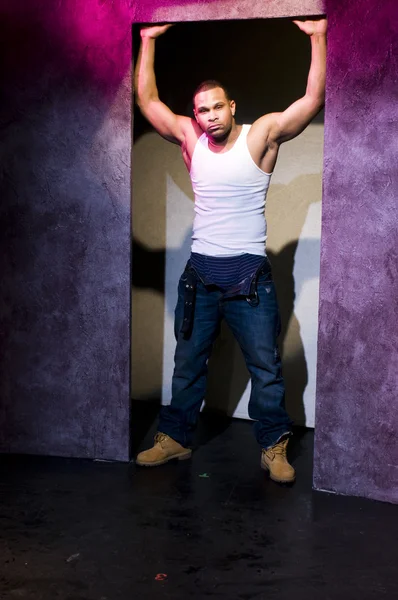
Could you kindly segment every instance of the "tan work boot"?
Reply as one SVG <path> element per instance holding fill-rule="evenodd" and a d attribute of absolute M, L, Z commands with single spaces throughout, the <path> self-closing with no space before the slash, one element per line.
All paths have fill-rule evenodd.
<path fill-rule="evenodd" d="M 269 471 L 270 478 L 274 481 L 280 483 L 292 483 L 295 479 L 295 469 L 288 463 L 286 455 L 288 441 L 289 441 L 287 437 L 270 448 L 262 450 L 261 463 L 261 467 L 265 470 Z"/>
<path fill-rule="evenodd" d="M 177 459 L 182 460 L 190 458 L 192 453 L 191 449 L 185 448 L 166 434 L 158 432 L 154 439 L 154 446 L 148 450 L 139 453 L 136 459 L 136 464 L 142 466 L 146 466 L 148 467 L 161 465 L 173 459 Z"/>

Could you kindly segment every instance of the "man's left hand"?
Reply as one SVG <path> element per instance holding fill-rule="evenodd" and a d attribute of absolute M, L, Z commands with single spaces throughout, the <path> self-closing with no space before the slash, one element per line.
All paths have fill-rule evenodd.
<path fill-rule="evenodd" d="M 303 21 L 297 20 L 292 21 L 304 32 L 308 35 L 312 36 L 313 35 L 325 35 L 327 30 L 327 18 L 321 18 L 317 20 L 307 20 Z"/>

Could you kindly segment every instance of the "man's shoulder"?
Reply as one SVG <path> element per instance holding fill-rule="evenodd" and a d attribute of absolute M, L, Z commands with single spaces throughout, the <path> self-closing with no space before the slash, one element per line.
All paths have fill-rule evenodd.
<path fill-rule="evenodd" d="M 268 148 L 270 144 L 270 136 L 275 126 L 276 120 L 279 113 L 269 113 L 262 116 L 252 123 L 248 135 L 251 141 L 256 142 L 261 144 L 265 143 Z"/>
<path fill-rule="evenodd" d="M 192 155 L 197 142 L 204 133 L 194 119 L 185 116 L 185 120 L 183 124 L 184 144 L 185 149 L 190 157 Z"/>
<path fill-rule="evenodd" d="M 199 136 L 203 134 L 203 132 L 195 120 L 195 119 L 188 117 L 183 116 L 185 117 L 181 117 L 181 124 L 183 128 L 184 133 L 187 135 L 194 135 L 197 137 L 201 137 Z"/>

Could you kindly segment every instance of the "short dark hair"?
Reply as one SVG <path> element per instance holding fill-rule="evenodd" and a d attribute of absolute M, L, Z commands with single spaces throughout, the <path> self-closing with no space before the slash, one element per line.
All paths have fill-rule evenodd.
<path fill-rule="evenodd" d="M 213 79 L 209 79 L 204 81 L 198 86 L 194 92 L 193 97 L 193 104 L 195 104 L 195 96 L 201 92 L 210 90 L 216 88 L 220 88 L 223 90 L 227 100 L 229 101 L 231 99 L 228 91 L 226 87 L 218 81 Z"/>

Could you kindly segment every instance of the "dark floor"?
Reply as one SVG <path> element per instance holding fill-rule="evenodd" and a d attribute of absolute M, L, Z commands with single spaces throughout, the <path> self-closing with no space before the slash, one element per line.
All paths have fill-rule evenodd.
<path fill-rule="evenodd" d="M 291 455 L 298 473 L 298 482 L 291 488 L 277 486 L 259 468 L 260 456 L 248 422 L 240 421 L 218 423 L 203 417 L 199 430 L 198 446 L 192 460 L 147 470 L 130 465 L 62 459 L 6 457 L 0 459 L 2 470 L 0 508 L 0 600 L 26 599 L 43 600 L 113 600 L 226 598 L 230 599 L 361 600 L 398 597 L 398 507 L 366 500 L 316 493 L 311 490 L 312 432 L 298 429 Z"/>

